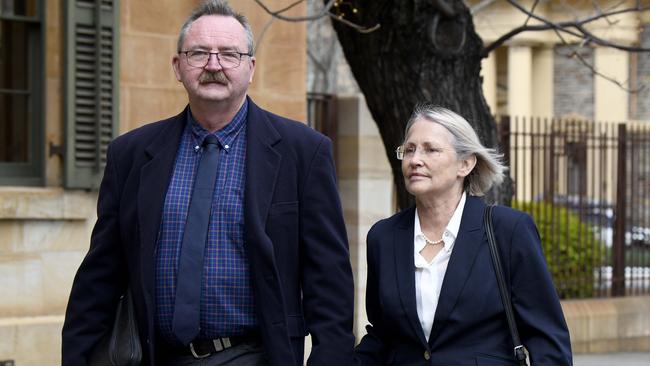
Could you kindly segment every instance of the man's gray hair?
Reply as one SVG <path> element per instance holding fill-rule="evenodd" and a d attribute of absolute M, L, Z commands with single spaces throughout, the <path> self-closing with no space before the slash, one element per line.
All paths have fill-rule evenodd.
<path fill-rule="evenodd" d="M 494 149 L 483 146 L 473 128 L 466 119 L 449 109 L 429 104 L 418 104 L 408 122 L 405 131 L 405 138 L 415 121 L 423 119 L 440 125 L 450 132 L 452 139 L 451 143 L 458 157 L 462 159 L 472 155 L 476 156 L 476 165 L 470 174 L 465 178 L 464 187 L 471 195 L 482 196 L 494 185 L 498 185 L 503 181 L 505 168 L 502 162 L 503 156 Z"/>
<path fill-rule="evenodd" d="M 177 52 L 181 52 L 188 30 L 193 22 L 202 16 L 217 15 L 225 16 L 234 18 L 242 25 L 245 30 L 248 50 L 245 51 L 252 56 L 254 53 L 254 41 L 252 29 L 247 19 L 244 15 L 233 10 L 226 0 L 207 0 L 194 9 L 181 28 L 177 44 Z"/>

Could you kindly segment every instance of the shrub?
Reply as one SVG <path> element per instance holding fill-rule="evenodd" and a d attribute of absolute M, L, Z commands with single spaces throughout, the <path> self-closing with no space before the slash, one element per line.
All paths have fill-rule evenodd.
<path fill-rule="evenodd" d="M 533 218 L 539 230 L 544 254 L 557 291 L 559 296 L 564 299 L 594 297 L 594 269 L 602 264 L 605 256 L 605 247 L 589 224 L 581 219 L 576 213 L 564 207 L 545 202 L 524 202 L 512 201 L 512 207 L 530 214 Z"/>

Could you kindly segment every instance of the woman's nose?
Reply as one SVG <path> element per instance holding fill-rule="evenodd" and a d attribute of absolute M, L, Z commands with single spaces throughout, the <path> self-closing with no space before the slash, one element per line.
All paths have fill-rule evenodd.
<path fill-rule="evenodd" d="M 418 151 L 417 149 L 409 159 L 408 162 L 410 166 L 420 166 L 424 163 L 423 162 L 420 155 L 419 156 Z"/>

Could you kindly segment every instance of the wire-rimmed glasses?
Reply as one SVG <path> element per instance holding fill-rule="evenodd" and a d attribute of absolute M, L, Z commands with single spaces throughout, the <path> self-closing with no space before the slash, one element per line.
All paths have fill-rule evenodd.
<path fill-rule="evenodd" d="M 213 52 L 201 50 L 189 50 L 187 51 L 180 51 L 179 54 L 185 54 L 188 64 L 194 67 L 201 68 L 205 67 L 208 63 L 211 55 L 215 55 L 221 67 L 225 69 L 237 68 L 241 63 L 242 56 L 247 56 L 252 57 L 253 54 L 234 51 L 220 52 Z"/>

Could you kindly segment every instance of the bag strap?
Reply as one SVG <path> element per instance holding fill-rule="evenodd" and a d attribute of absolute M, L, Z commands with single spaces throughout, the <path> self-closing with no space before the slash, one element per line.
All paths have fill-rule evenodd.
<path fill-rule="evenodd" d="M 521 366 L 529 365 L 528 356 L 528 352 L 523 345 L 520 340 L 514 315 L 510 295 L 510 291 L 508 291 L 497 247 L 497 243 L 494 234 L 492 219 L 492 213 L 493 205 L 488 205 L 484 211 L 484 225 L 488 240 L 491 257 L 494 268 L 502 302 L 504 307 L 509 328 L 514 348 L 514 352 L 515 358 Z"/>

